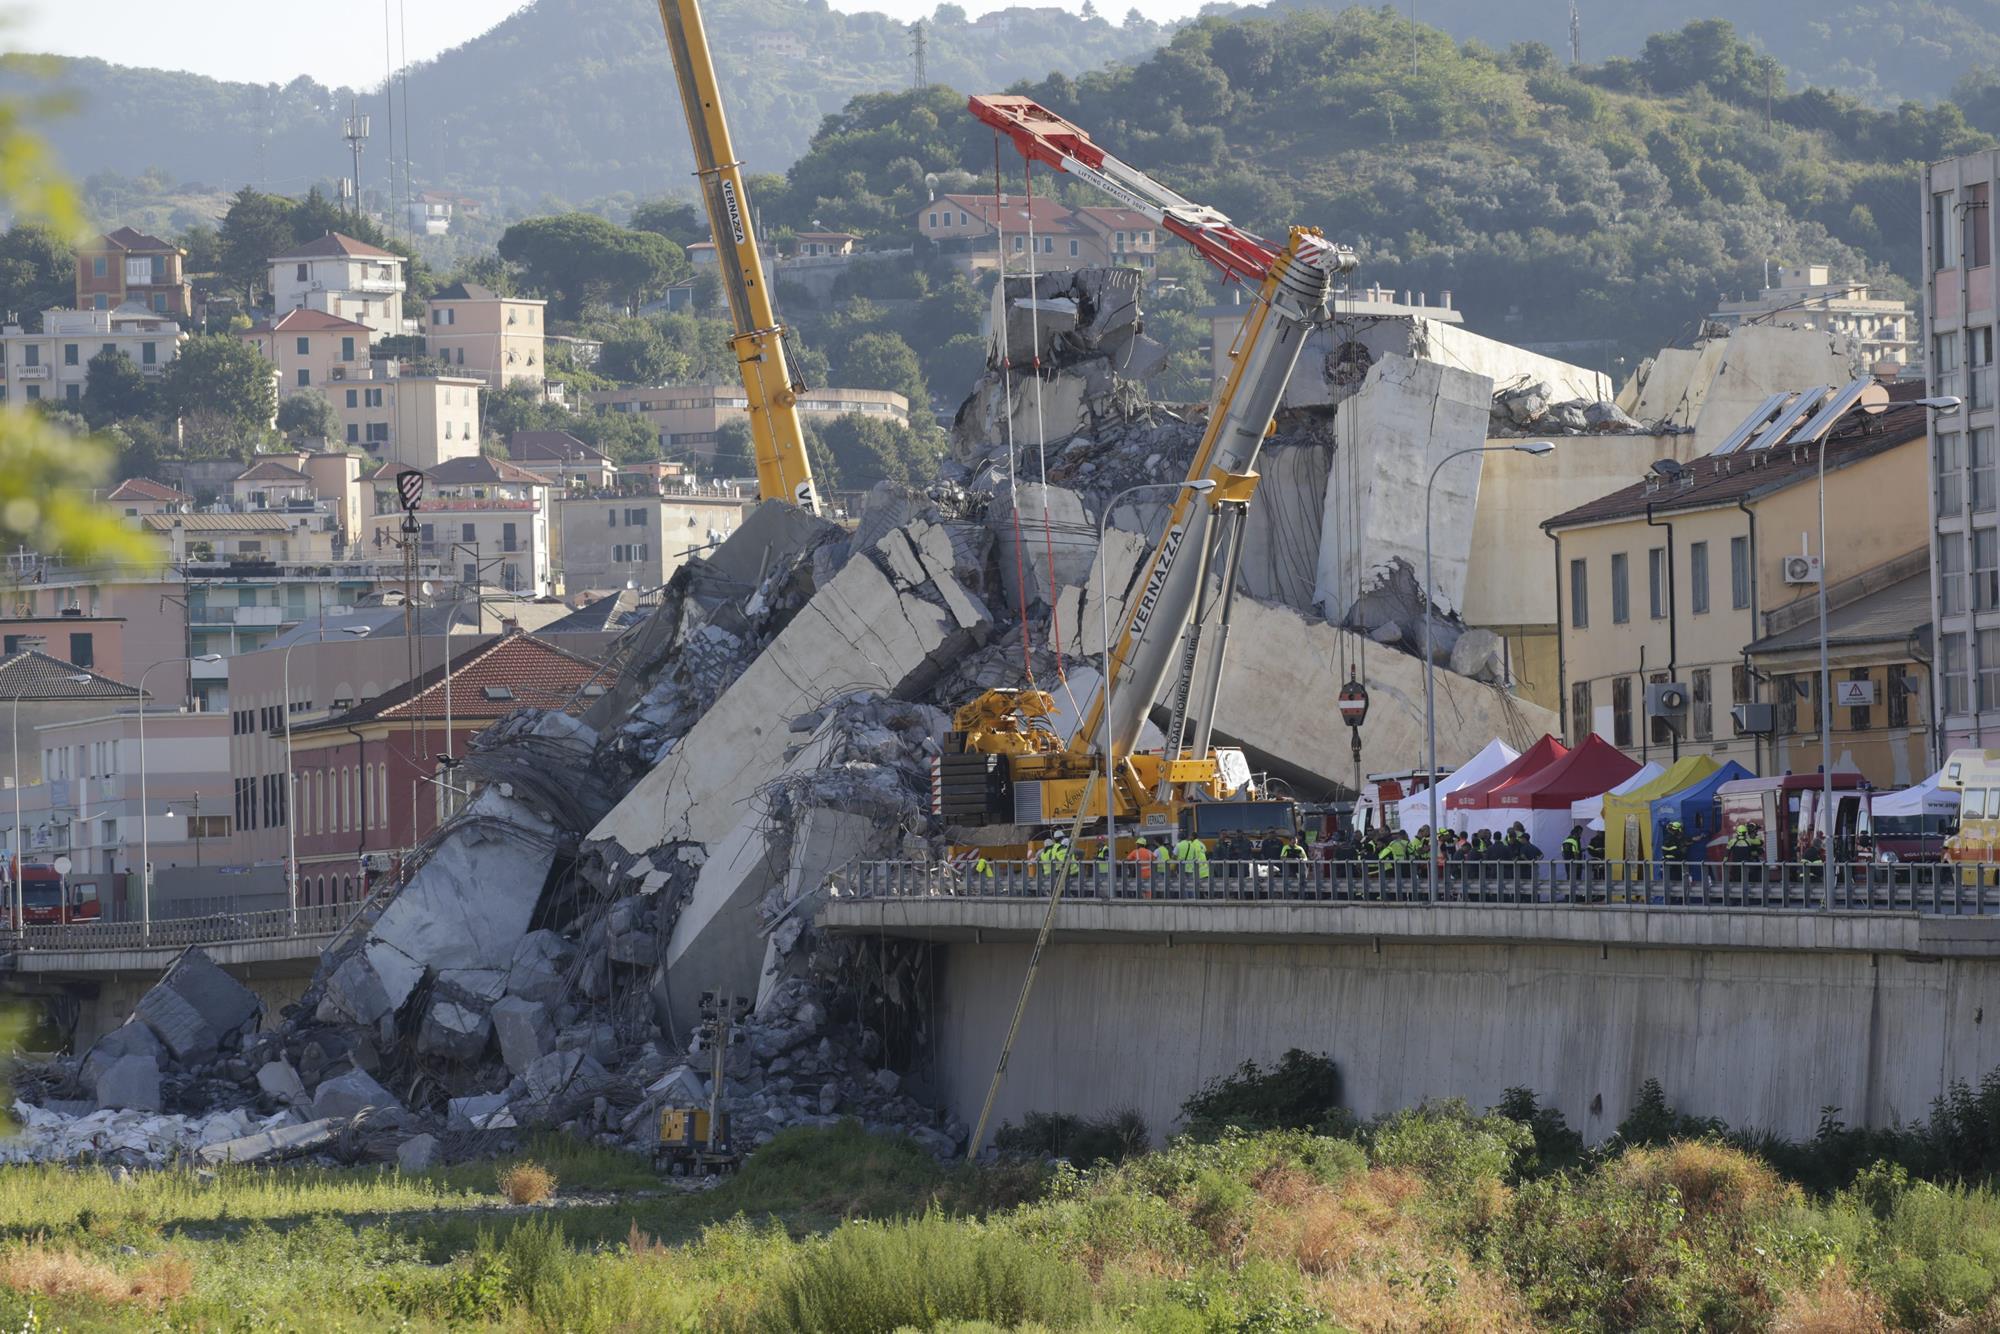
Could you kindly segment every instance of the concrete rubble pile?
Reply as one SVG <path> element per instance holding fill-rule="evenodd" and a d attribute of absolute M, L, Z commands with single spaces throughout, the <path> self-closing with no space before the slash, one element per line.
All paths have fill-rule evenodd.
<path fill-rule="evenodd" d="M 1493 399 L 1487 435 L 1494 438 L 1556 436 L 1635 432 L 1661 434 L 1677 428 L 1664 421 L 1646 427 L 1622 410 L 1615 401 L 1576 398 L 1555 402 L 1555 392 L 1546 381 L 1534 380 L 1497 390 Z"/>
<path fill-rule="evenodd" d="M 21 1085 L 48 1153 L 109 1138 L 142 1163 L 177 1154 L 395 1161 L 409 1168 L 489 1151 L 531 1127 L 555 1127 L 611 1146 L 650 1147 L 662 1107 L 706 1103 L 713 1053 L 701 1051 L 701 1015 L 711 997 L 749 999 L 719 1095 L 745 1143 L 845 1116 L 910 1133 L 942 1155 L 961 1147 L 967 1130 L 930 1103 L 929 952 L 920 943 L 831 939 L 813 929 L 815 907 L 858 862 L 942 856 L 954 834 L 930 816 L 930 764 L 947 742 L 952 711 L 984 689 L 1038 683 L 1059 696 L 1065 729 L 1095 686 L 1100 616 L 1119 619 L 1162 509 L 1121 506 L 1100 552 L 1097 516 L 1120 487 L 1184 475 L 1201 433 L 1203 410 L 1151 408 L 1128 376 L 1157 354 L 1141 331 L 1136 274 L 1084 272 L 1007 283 L 1001 312 L 1014 365 L 1040 354 L 1049 459 L 1015 404 L 1013 457 L 1000 375 L 985 376 L 959 415 L 953 454 L 927 489 L 878 486 L 852 529 L 767 501 L 717 548 L 690 559 L 663 591 L 657 611 L 615 645 L 598 694 L 563 710 L 521 710 L 484 731 L 460 771 L 478 795 L 406 861 L 402 883 L 375 896 L 329 947 L 306 991 L 266 1030 L 199 950 L 188 951 L 116 1034 Z M 1248 546 L 1277 587 L 1239 599 L 1216 733 L 1250 751 L 1255 766 L 1323 791 L 1347 767 L 1347 734 L 1328 705 L 1361 638 L 1311 603 L 1315 566 L 1292 567 L 1291 528 L 1320 529 L 1336 439 L 1318 409 L 1288 413 L 1264 467 L 1271 498 Z M 1552 721 L 1504 692 L 1446 672 L 1440 679 L 1443 745 L 1469 753 L 1497 733 L 1522 742 Z M 1380 651 L 1369 666 L 1378 701 L 1364 759 L 1382 767 L 1408 762 L 1420 680 L 1412 658 Z"/>

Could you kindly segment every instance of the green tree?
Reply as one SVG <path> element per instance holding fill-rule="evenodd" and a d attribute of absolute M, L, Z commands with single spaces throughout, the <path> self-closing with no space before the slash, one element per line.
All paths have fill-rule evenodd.
<path fill-rule="evenodd" d="M 74 302 L 76 263 L 75 250 L 62 234 L 47 225 L 21 222 L 0 235 L 0 309 L 19 315 L 28 329 L 39 330 L 43 310 L 70 307 Z"/>
<path fill-rule="evenodd" d="M 913 412 L 929 412 L 929 395 L 918 358 L 907 342 L 894 333 L 877 332 L 863 335 L 835 349 L 835 371 L 841 387 L 887 390 L 904 394 Z"/>
<path fill-rule="evenodd" d="M 292 207 L 290 222 L 294 241 L 298 244 L 310 242 L 332 232 L 351 234 L 354 223 L 352 217 L 335 206 L 326 196 L 317 184 L 309 188 L 307 195 Z"/>
<path fill-rule="evenodd" d="M 560 316 L 574 319 L 588 302 L 615 299 L 635 304 L 671 284 L 686 273 L 686 260 L 680 248 L 660 234 L 623 229 L 593 214 L 570 213 L 526 220 L 508 227 L 497 245 L 501 257 L 522 267 L 526 281 L 555 305 Z"/>
<path fill-rule="evenodd" d="M 622 385 L 652 386 L 667 383 L 685 373 L 688 360 L 665 340 L 656 326 L 644 321 L 633 321 L 631 328 L 606 341 L 596 369 L 602 375 Z"/>
<path fill-rule="evenodd" d="M 711 239 L 709 225 L 704 211 L 695 203 L 671 198 L 646 200 L 635 207 L 629 224 L 632 229 L 662 235 L 682 247 Z"/>
<path fill-rule="evenodd" d="M 125 352 L 114 347 L 99 351 L 87 364 L 83 408 L 85 418 L 93 428 L 101 429 L 114 423 L 144 417 L 150 414 L 152 395 L 148 384 L 139 368 Z"/>
<path fill-rule="evenodd" d="M 223 260 L 220 234 L 215 226 L 206 222 L 197 222 L 184 230 L 178 238 L 178 243 L 185 252 L 184 271 L 191 275 L 216 273 L 221 269 Z"/>
<path fill-rule="evenodd" d="M 191 451 L 209 455 L 252 453 L 258 445 L 268 440 L 277 406 L 272 367 L 250 344 L 229 335 L 207 335 L 190 338 L 160 378 L 158 392 L 165 413 L 180 418 Z"/>
<path fill-rule="evenodd" d="M 919 441 L 914 431 L 884 417 L 852 413 L 820 424 L 819 431 L 830 453 L 842 485 L 851 489 L 865 488 L 882 481 L 908 483 L 926 478 L 936 455 Z"/>
<path fill-rule="evenodd" d="M 279 404 L 276 416 L 278 430 L 288 442 L 296 444 L 335 439 L 340 428 L 332 404 L 316 389 L 306 389 L 288 395 Z"/>
<path fill-rule="evenodd" d="M 219 229 L 220 261 L 219 271 L 240 292 L 246 305 L 257 305 L 260 294 L 268 290 L 269 260 L 293 249 L 298 241 L 292 223 L 295 204 L 291 199 L 259 192 L 246 186 L 234 196 Z"/>

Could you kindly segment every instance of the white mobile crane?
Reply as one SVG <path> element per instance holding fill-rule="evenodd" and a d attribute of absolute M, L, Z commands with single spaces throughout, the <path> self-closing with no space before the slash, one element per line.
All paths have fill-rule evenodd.
<path fill-rule="evenodd" d="M 1335 277 L 1355 268 L 1354 251 L 1326 240 L 1317 229 L 1293 227 L 1283 246 L 1252 235 L 1215 210 L 1193 203 L 1097 147 L 1083 130 L 1024 96 L 973 96 L 970 113 L 1008 138 L 1025 158 L 1087 181 L 1185 241 L 1230 278 L 1257 284 L 1232 365 L 1187 476 L 1214 483 L 1206 492 L 1179 491 L 1162 536 L 1143 567 L 1108 656 L 1107 672 L 1066 744 L 1046 727 L 1055 701 L 1044 691 L 990 690 L 959 710 L 954 723 L 964 748 L 936 760 L 934 810 L 955 826 L 990 826 L 993 852 L 1034 842 L 1047 827 L 1104 809 L 1103 775 L 1110 774 L 1116 810 L 1141 833 L 1203 832 L 1193 818 L 1207 800 L 1241 795 L 1250 773 L 1239 752 L 1210 747 L 1237 559 L 1260 450 L 1311 328 L 1327 311 Z M 1142 727 L 1175 661 L 1178 642 L 1180 674 L 1162 753 L 1134 754 Z M 1216 628 L 1204 655 L 1203 630 L 1213 620 Z"/>
<path fill-rule="evenodd" d="M 744 385 L 761 499 L 784 499 L 816 514 L 819 505 L 797 404 L 803 386 L 792 374 L 766 279 L 739 162 L 735 158 L 699 6 L 695 0 L 657 0 L 684 109 L 694 157 L 734 331 L 730 340 Z"/>

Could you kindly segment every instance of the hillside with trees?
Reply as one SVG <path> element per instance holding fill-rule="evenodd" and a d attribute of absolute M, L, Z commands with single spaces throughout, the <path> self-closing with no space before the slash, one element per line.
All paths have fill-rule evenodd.
<path fill-rule="evenodd" d="M 1024 90 L 1088 129 L 1097 141 L 1181 191 L 1274 236 L 1293 223 L 1316 225 L 1360 250 L 1360 281 L 1436 294 L 1448 288 L 1473 329 L 1517 342 L 1597 342 L 1609 370 L 1690 333 L 1717 300 L 1761 286 L 1765 261 L 1818 261 L 1907 297 L 1918 274 L 1918 164 L 1993 143 L 1953 103 L 1875 111 L 1836 91 L 1790 87 L 1781 69 L 1718 19 L 1647 39 L 1636 57 L 1570 69 L 1538 42 L 1498 51 L 1376 9 L 1196 22 L 1145 63 L 1080 76 L 1050 75 Z M 859 98 L 829 120 L 783 181 L 761 180 L 756 195 L 767 217 L 802 226 L 809 220 L 905 242 L 932 177 L 945 189 L 991 190 L 993 135 L 964 114 L 958 92 L 935 88 Z M 1041 180 L 1085 200 L 1087 189 L 1043 174 Z M 1155 306 L 1155 322 L 1192 315 L 1186 312 Z"/>
<path fill-rule="evenodd" d="M 368 190 L 385 189 L 391 130 L 398 159 L 407 136 L 415 189 L 453 190 L 513 213 L 544 211 L 548 201 L 572 202 L 688 191 L 689 148 L 657 9 L 649 0 L 537 0 L 486 33 L 409 71 L 407 103 L 398 89 L 393 122 L 379 89 L 330 89 L 302 76 L 285 85 L 225 82 L 182 73 L 115 66 L 89 59 L 59 59 L 54 86 L 75 96 L 75 112 L 50 123 L 47 133 L 70 172 L 219 183 L 294 193 L 349 173 L 341 126 L 352 95 L 374 122 L 362 173 Z M 860 93 L 911 86 L 914 69 L 908 28 L 883 14 L 835 12 L 824 0 L 713 0 L 704 7 L 739 155 L 755 168 L 779 171 L 803 151 L 820 120 Z M 1141 58 L 1157 47 L 1165 31 L 1136 13 L 1121 23 L 1049 9 L 1004 10 L 975 22 L 948 3 L 925 25 L 928 76 L 958 86 L 993 87 L 1056 70 L 1079 72 L 1110 61 Z M 0 73 L 0 88 L 47 90 L 47 82 L 14 70 Z"/>

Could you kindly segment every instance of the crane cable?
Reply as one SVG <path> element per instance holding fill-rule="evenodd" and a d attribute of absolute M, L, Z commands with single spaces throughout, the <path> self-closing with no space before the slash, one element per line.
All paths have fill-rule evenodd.
<path fill-rule="evenodd" d="M 1054 652 L 1057 677 L 1075 717 L 1081 722 L 1083 712 L 1075 698 L 1065 671 L 1049 497 L 1039 331 L 1039 281 L 1032 181 L 1032 158 L 1025 162 L 1024 191 L 1030 286 L 1029 305 L 1031 324 L 1031 365 L 1046 559 L 1048 564 L 1050 610 L 1050 639 Z"/>
<path fill-rule="evenodd" d="M 1029 627 L 1023 532 L 1019 517 L 1018 484 L 1012 423 L 1013 407 L 1011 354 L 1009 345 L 1005 261 L 1004 196 L 1001 190 L 1001 138 L 996 130 L 994 137 L 994 225 L 996 233 L 996 322 L 999 332 L 1007 471 L 1012 512 L 1024 673 L 1028 687 L 1036 688 Z"/>

